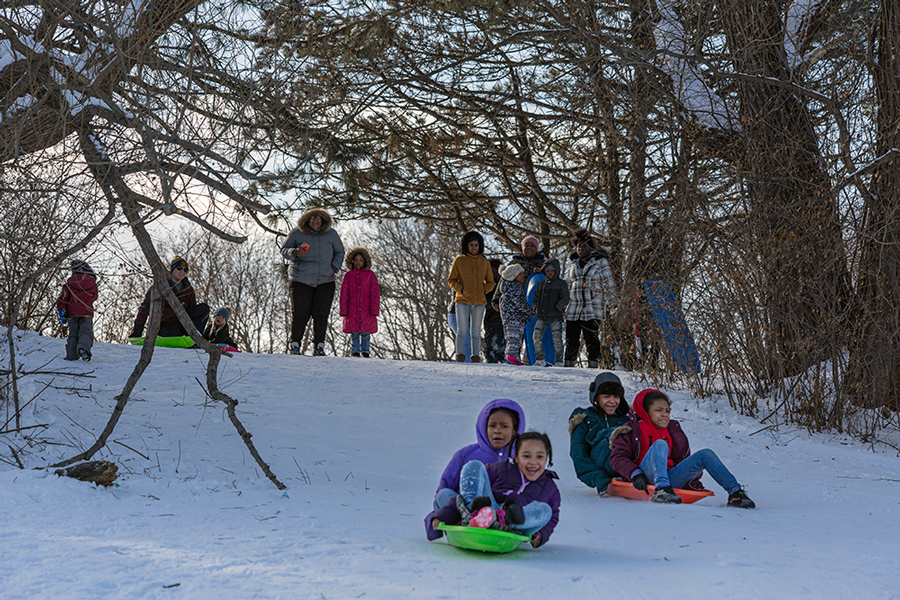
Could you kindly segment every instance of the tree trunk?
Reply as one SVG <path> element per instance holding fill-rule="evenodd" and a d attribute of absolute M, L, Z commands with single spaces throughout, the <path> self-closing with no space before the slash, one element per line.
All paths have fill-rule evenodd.
<path fill-rule="evenodd" d="M 875 43 L 875 59 L 872 69 L 878 106 L 875 156 L 891 158 L 878 163 L 873 172 L 872 193 L 867 203 L 857 287 L 860 307 L 844 388 L 849 400 L 866 407 L 885 407 L 900 411 L 900 172 L 896 148 L 900 148 L 900 62 L 897 57 L 897 48 L 900 43 L 900 8 L 893 0 L 883 0 L 879 9 Z"/>
<path fill-rule="evenodd" d="M 837 354 L 841 346 L 839 327 L 849 293 L 845 260 L 833 192 L 828 176 L 823 170 L 815 132 L 805 106 L 787 85 L 778 85 L 791 79 L 783 49 L 783 34 L 778 2 L 771 0 L 720 0 L 719 8 L 736 73 L 742 74 L 738 79 L 743 146 L 740 150 L 751 210 L 751 222 L 766 280 L 761 294 L 769 322 L 769 376 L 776 379 L 801 372 L 810 365 Z"/>

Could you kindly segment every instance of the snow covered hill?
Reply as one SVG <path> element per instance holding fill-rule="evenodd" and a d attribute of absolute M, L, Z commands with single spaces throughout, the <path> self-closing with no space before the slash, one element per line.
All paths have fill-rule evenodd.
<path fill-rule="evenodd" d="M 29 438 L 1 435 L 0 456 L 11 461 L 8 444 L 19 449 L 27 470 L 0 463 L 0 501 L 5 523 L 0 530 L 0 594 L 3 598 L 230 599 L 273 598 L 567 598 L 900 598 L 900 460 L 835 435 L 810 436 L 797 430 L 759 431 L 764 426 L 732 412 L 726 401 L 697 401 L 681 390 L 667 390 L 694 450 L 713 447 L 760 507 L 751 511 L 724 508 L 725 493 L 706 477 L 716 496 L 685 507 L 599 497 L 576 479 L 568 454 L 567 418 L 575 406 L 588 406 L 588 370 L 242 354 L 223 361 L 222 388 L 239 400 L 239 413 L 263 457 L 289 489 L 280 492 L 260 472 L 219 405 L 209 403 L 195 377 L 203 381 L 203 354 L 193 350 L 158 349 L 106 449 L 99 455 L 120 465 L 119 487 L 104 489 L 37 470 L 91 444 L 106 424 L 115 397 L 136 362 L 140 348 L 97 343 L 91 364 L 63 362 L 64 341 L 19 332 L 19 357 L 27 370 L 64 371 L 73 375 L 35 374 L 21 382 L 20 396 L 27 405 L 23 426 L 47 425 L 27 430 Z M 488 399 L 515 398 L 526 410 L 527 426 L 550 434 L 562 500 L 560 523 L 547 546 L 500 556 L 476 554 L 425 539 L 423 525 L 441 471 L 455 449 L 475 441 L 475 416 Z M 630 374 L 620 372 L 630 399 L 643 385 Z"/>

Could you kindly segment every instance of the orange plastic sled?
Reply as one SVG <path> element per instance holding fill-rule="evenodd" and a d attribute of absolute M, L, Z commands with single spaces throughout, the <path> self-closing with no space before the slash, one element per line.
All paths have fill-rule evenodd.
<path fill-rule="evenodd" d="M 639 500 L 650 500 L 656 487 L 648 484 L 649 495 L 642 491 L 637 489 L 629 482 L 613 479 L 607 489 L 607 493 L 612 496 L 617 496 Z M 713 492 L 709 490 L 701 490 L 699 491 L 675 488 L 676 495 L 682 499 L 683 503 L 690 504 L 707 497 L 715 496 Z"/>

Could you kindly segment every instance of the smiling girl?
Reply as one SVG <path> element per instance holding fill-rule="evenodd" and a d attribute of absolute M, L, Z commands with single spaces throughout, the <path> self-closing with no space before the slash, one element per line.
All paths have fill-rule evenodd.
<path fill-rule="evenodd" d="M 460 492 L 455 507 L 452 502 L 434 513 L 432 527 L 436 526 L 439 521 L 448 524 L 466 523 L 473 526 L 503 529 L 530 536 L 532 547 L 539 547 L 548 541 L 559 519 L 560 495 L 554 480 L 558 478 L 554 471 L 547 470 L 547 465 L 552 466 L 552 448 L 547 434 L 531 431 L 518 436 L 515 441 L 515 462 L 501 461 L 485 465 L 478 461 L 471 461 L 464 466 L 460 475 Z"/>

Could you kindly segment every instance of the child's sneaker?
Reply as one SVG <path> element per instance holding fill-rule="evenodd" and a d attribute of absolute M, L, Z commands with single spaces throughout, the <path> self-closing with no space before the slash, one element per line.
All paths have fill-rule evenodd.
<path fill-rule="evenodd" d="M 753 509 L 757 506 L 755 504 L 744 491 L 743 489 L 740 489 L 729 495 L 727 503 L 727 506 L 732 507 L 748 509 Z"/>
<path fill-rule="evenodd" d="M 301 350 L 299 342 L 293 341 L 290 345 L 290 353 L 294 355 L 298 355 L 301 354 Z"/>
<path fill-rule="evenodd" d="M 510 355 L 506 355 L 505 361 L 508 365 L 509 364 L 520 366 L 522 365 L 522 363 L 516 356 Z"/>
<path fill-rule="evenodd" d="M 324 345 L 323 343 L 318 343 L 315 349 L 314 355 L 319 356 L 325 356 L 325 352 Z"/>
<path fill-rule="evenodd" d="M 547 367 L 555 367 L 555 363 L 549 361 L 545 361 L 544 366 Z"/>
<path fill-rule="evenodd" d="M 90 362 L 91 358 L 91 354 L 85 349 L 83 348 L 78 350 L 78 353 L 81 359 L 85 362 Z"/>
<path fill-rule="evenodd" d="M 661 503 L 680 504 L 684 501 L 676 494 L 671 486 L 666 486 L 664 487 L 657 487 L 651 499 L 652 502 Z"/>
<path fill-rule="evenodd" d="M 469 520 L 469 526 L 485 529 L 491 528 L 497 520 L 496 514 L 493 508 L 487 505 L 476 512 L 473 512 Z"/>

